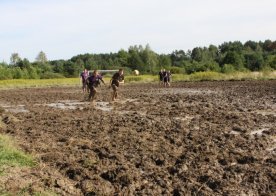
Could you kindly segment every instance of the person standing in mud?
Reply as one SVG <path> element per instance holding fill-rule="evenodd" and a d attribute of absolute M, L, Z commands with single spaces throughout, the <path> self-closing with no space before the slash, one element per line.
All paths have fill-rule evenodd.
<path fill-rule="evenodd" d="M 164 70 L 163 73 L 163 83 L 164 87 L 170 86 L 169 81 L 169 72 Z"/>
<path fill-rule="evenodd" d="M 95 97 L 97 93 L 97 89 L 96 89 L 100 84 L 101 81 L 104 85 L 105 83 L 102 78 L 102 76 L 97 72 L 99 71 L 95 70 L 94 71 L 87 79 L 87 84 L 89 88 L 90 93 L 89 94 L 88 101 L 91 101 L 91 98 L 93 102 L 95 99 Z"/>
<path fill-rule="evenodd" d="M 163 74 L 164 70 L 162 68 L 159 73 L 159 84 L 162 85 L 163 81 Z"/>
<path fill-rule="evenodd" d="M 170 69 L 167 74 L 168 76 L 168 86 L 170 86 L 170 84 L 172 80 L 171 81 L 172 76 L 171 71 L 170 73 Z"/>
<path fill-rule="evenodd" d="M 124 76 L 123 69 L 119 69 L 119 71 L 113 75 L 113 76 L 110 81 L 113 92 L 112 93 L 112 101 L 116 101 L 114 100 L 117 99 L 118 95 L 118 91 L 117 93 L 119 85 L 119 84 L 123 84 L 124 82 Z"/>
<path fill-rule="evenodd" d="M 87 83 L 86 82 L 89 75 L 89 73 L 87 69 L 83 69 L 85 70 L 80 74 L 80 78 L 82 85 L 82 89 L 83 93 L 87 92 L 88 88 L 87 90 L 87 84 L 86 86 Z"/>

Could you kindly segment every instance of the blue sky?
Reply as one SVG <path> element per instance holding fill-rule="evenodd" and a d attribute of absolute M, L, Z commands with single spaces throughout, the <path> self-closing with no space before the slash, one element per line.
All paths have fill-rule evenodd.
<path fill-rule="evenodd" d="M 17 52 L 21 57 L 34 61 L 39 51 L 44 51 L 50 60 L 61 59 L 68 59 L 75 55 L 87 53 L 103 53 L 116 52 L 121 49 L 127 50 L 130 45 L 144 45 L 149 44 L 153 50 L 159 53 L 170 53 L 174 50 L 179 49 L 187 50 L 199 46 L 218 45 L 226 41 L 233 41 L 238 40 L 244 42 L 248 40 L 263 41 L 267 39 L 276 40 L 276 0 L 195 0 L 191 1 L 183 0 L 70 0 L 0 0 L 0 61 L 4 61 L 9 63 L 11 54 Z"/>

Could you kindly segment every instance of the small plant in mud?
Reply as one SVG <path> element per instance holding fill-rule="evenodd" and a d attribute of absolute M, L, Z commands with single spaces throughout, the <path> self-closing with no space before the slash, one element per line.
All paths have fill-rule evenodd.
<path fill-rule="evenodd" d="M 83 166 L 87 168 L 92 167 L 98 163 L 98 160 L 96 159 L 85 159 L 83 165 Z"/>

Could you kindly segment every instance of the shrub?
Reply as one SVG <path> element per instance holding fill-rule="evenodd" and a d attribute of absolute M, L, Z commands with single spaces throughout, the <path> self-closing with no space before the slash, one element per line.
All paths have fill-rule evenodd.
<path fill-rule="evenodd" d="M 217 72 L 197 72 L 192 74 L 191 74 L 190 78 L 192 79 L 190 80 L 199 81 L 210 81 L 219 80 L 223 79 L 223 75 Z"/>
<path fill-rule="evenodd" d="M 144 80 L 143 79 L 143 77 L 141 76 L 129 76 L 125 77 L 125 82 L 136 82 Z"/>
<path fill-rule="evenodd" d="M 231 73 L 235 72 L 235 69 L 233 65 L 231 64 L 224 64 L 221 70 L 223 74 L 224 73 Z"/>
<path fill-rule="evenodd" d="M 44 72 L 46 73 L 42 74 L 40 78 L 42 79 L 46 79 L 59 78 L 64 78 L 64 76 L 58 73 L 48 72 Z"/>
<path fill-rule="evenodd" d="M 173 66 L 166 69 L 169 70 L 170 70 L 172 74 L 181 74 L 185 73 L 185 68 L 182 68 Z"/>
<path fill-rule="evenodd" d="M 12 79 L 13 75 L 12 77 L 12 73 L 9 69 L 0 67 L 0 80 Z"/>

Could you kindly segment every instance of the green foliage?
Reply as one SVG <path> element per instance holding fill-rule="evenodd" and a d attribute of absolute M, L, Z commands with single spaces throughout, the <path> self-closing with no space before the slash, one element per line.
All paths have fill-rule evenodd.
<path fill-rule="evenodd" d="M 125 81 L 126 83 L 133 82 L 151 82 L 158 81 L 158 79 L 157 75 L 141 75 L 137 76 L 127 76 L 125 77 Z"/>
<path fill-rule="evenodd" d="M 276 55 L 268 55 L 265 62 L 267 62 L 265 64 L 275 70 L 276 70 Z"/>
<path fill-rule="evenodd" d="M 143 79 L 143 77 L 141 76 L 127 76 L 129 77 L 125 77 L 125 82 L 136 82 L 144 80 Z"/>
<path fill-rule="evenodd" d="M 235 72 L 235 69 L 233 65 L 231 64 L 224 64 L 221 69 L 222 73 L 231 73 Z"/>
<path fill-rule="evenodd" d="M 264 64 L 264 60 L 262 54 L 258 53 L 248 53 L 250 54 L 245 54 L 245 67 L 252 71 L 256 71 L 261 70 L 261 69 Z"/>
<path fill-rule="evenodd" d="M 236 70 L 240 70 L 244 69 L 244 59 L 243 55 L 242 55 L 235 51 L 228 51 L 225 56 L 223 60 L 223 64 L 231 64 L 235 66 L 236 68 Z"/>
<path fill-rule="evenodd" d="M 219 49 L 221 53 L 225 53 L 230 51 L 234 52 L 234 51 L 240 54 L 242 51 L 244 47 L 242 43 L 239 41 L 236 41 L 232 42 L 225 42 L 219 46 Z"/>
<path fill-rule="evenodd" d="M 0 169 L 3 168 L 13 166 L 31 166 L 29 167 L 35 166 L 35 162 L 33 158 L 29 155 L 27 155 L 20 151 L 15 147 L 14 143 L 8 136 L 0 135 Z"/>
<path fill-rule="evenodd" d="M 161 67 L 170 67 L 172 65 L 172 61 L 170 57 L 170 56 L 162 54 L 160 56 L 159 54 L 158 61 L 158 65 L 159 69 Z"/>
<path fill-rule="evenodd" d="M 182 68 L 173 66 L 171 67 L 166 67 L 166 69 L 171 71 L 172 74 L 184 74 L 185 72 L 185 68 Z"/>
<path fill-rule="evenodd" d="M 191 65 L 190 63 L 187 67 L 186 65 L 186 73 L 190 74 L 196 72 L 212 71 L 216 71 L 218 72 L 220 71 L 220 67 L 218 63 L 210 61 L 202 62 L 193 61 Z"/>
<path fill-rule="evenodd" d="M 43 79 L 47 79 L 60 78 L 64 78 L 64 76 L 62 74 L 50 72 L 44 72 L 46 73 L 42 74 L 40 78 Z"/>
<path fill-rule="evenodd" d="M 205 71 L 207 72 L 199 72 L 191 74 L 190 79 L 194 81 L 208 81 L 221 80 L 223 79 L 223 75 L 217 72 Z"/>
<path fill-rule="evenodd" d="M 43 64 L 47 63 L 48 60 L 47 59 L 46 54 L 42 51 L 40 51 L 36 58 L 36 60 L 38 63 L 42 63 Z"/>
<path fill-rule="evenodd" d="M 189 51 L 186 53 L 182 50 L 175 50 L 175 52 L 174 50 L 170 56 L 172 66 L 181 67 L 186 63 L 184 62 L 190 61 L 191 51 Z"/>
<path fill-rule="evenodd" d="M 165 68 L 175 73 L 186 73 L 191 74 L 197 72 L 211 71 L 215 72 L 230 73 L 234 71 L 256 71 L 276 69 L 276 41 L 267 40 L 257 42 L 250 40 L 243 44 L 239 41 L 229 42 L 225 42 L 218 46 L 210 45 L 207 47 L 195 47 L 194 49 L 185 51 L 181 50 L 176 50 L 169 54 L 158 54 L 151 49 L 149 45 L 144 46 L 138 45 L 130 46 L 127 51 L 122 49 L 116 53 L 96 54 L 83 54 L 75 56 L 68 60 L 62 60 L 48 61 L 45 53 L 41 51 L 38 55 L 35 62 L 31 63 L 26 59 L 21 59 L 18 53 L 12 53 L 10 65 L 4 63 L 0 63 L 0 80 L 7 79 L 31 79 L 61 77 L 79 77 L 80 72 L 85 68 L 89 70 L 100 69 L 115 69 L 122 67 L 126 70 L 125 72 L 130 74 L 133 70 L 137 69 L 142 74 L 156 74 L 160 69 Z"/>
<path fill-rule="evenodd" d="M 0 80 L 12 79 L 13 77 L 11 70 L 3 66 L 0 66 Z"/>
<path fill-rule="evenodd" d="M 35 87 L 39 87 L 58 86 L 69 86 L 67 85 L 74 86 L 79 86 L 80 84 L 80 79 L 78 78 L 56 78 L 54 79 L 20 79 L 4 80 L 0 80 L 0 89 L 3 88 L 18 88 Z M 105 76 L 104 80 L 106 78 Z"/>

